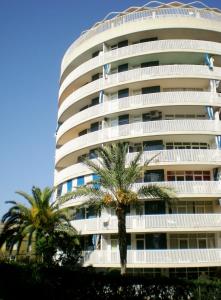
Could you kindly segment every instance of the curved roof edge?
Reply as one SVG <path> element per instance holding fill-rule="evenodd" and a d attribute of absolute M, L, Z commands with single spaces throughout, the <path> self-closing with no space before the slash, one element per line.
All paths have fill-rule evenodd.
<path fill-rule="evenodd" d="M 166 3 L 159 1 L 152 1 L 148 2 L 142 6 L 138 7 L 139 6 L 130 7 L 125 10 L 121 12 L 111 12 L 106 15 L 101 21 L 96 22 L 93 26 L 86 30 L 82 32 L 80 36 L 81 36 L 86 33 L 92 29 L 93 29 L 107 20 L 116 18 L 120 16 L 128 14 L 134 12 L 136 12 L 144 10 L 152 10 L 160 8 L 172 8 L 176 7 L 183 8 L 195 8 L 203 10 L 212 11 L 221 14 L 221 10 L 217 8 L 213 8 L 208 6 L 202 2 L 200 1 L 195 1 L 188 3 L 184 3 L 176 1 Z"/>

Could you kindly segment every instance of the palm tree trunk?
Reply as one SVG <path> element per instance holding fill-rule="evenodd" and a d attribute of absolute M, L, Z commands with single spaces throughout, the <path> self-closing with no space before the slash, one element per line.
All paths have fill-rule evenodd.
<path fill-rule="evenodd" d="M 127 254 L 127 245 L 126 226 L 126 211 L 125 207 L 119 207 L 116 209 L 116 213 L 118 218 L 118 237 L 119 245 L 120 257 L 121 271 L 121 275 L 125 275 L 126 273 Z"/>

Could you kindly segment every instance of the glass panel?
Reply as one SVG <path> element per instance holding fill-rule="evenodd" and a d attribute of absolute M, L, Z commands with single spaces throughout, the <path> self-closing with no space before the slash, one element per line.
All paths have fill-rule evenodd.
<path fill-rule="evenodd" d="M 93 159 L 98 157 L 98 154 L 96 152 L 97 149 L 91 149 L 89 152 L 89 159 Z"/>
<path fill-rule="evenodd" d="M 100 73 L 99 73 L 92 75 L 91 80 L 94 81 L 100 78 Z"/>
<path fill-rule="evenodd" d="M 142 94 L 156 93 L 160 92 L 160 86 L 152 86 L 150 87 L 146 87 L 142 88 Z"/>
<path fill-rule="evenodd" d="M 141 64 L 141 68 L 146 67 L 159 66 L 159 61 L 152 61 L 150 62 L 145 62 Z"/>
<path fill-rule="evenodd" d="M 163 181 L 164 179 L 164 170 L 156 170 L 152 171 L 145 171 L 144 176 L 144 182 L 152 182 Z"/>
<path fill-rule="evenodd" d="M 144 250 L 145 249 L 144 238 L 143 240 L 139 239 L 140 240 L 136 240 L 136 249 L 139 250 Z"/>
<path fill-rule="evenodd" d="M 95 97 L 97 98 L 93 98 L 91 101 L 91 106 L 93 106 L 99 104 L 99 97 Z"/>
<path fill-rule="evenodd" d="M 92 123 L 90 127 L 90 131 L 92 132 L 100 130 L 99 129 L 99 122 L 94 122 L 96 123 Z"/>
<path fill-rule="evenodd" d="M 92 58 L 96 57 L 97 56 L 98 56 L 100 51 L 99 50 L 93 53 L 92 54 Z"/>
<path fill-rule="evenodd" d="M 140 42 L 141 43 L 153 41 L 155 41 L 159 39 L 156 37 L 151 37 L 153 38 L 149 38 L 141 39 Z"/>
<path fill-rule="evenodd" d="M 119 90 L 118 93 L 118 98 L 122 98 L 130 96 L 129 95 L 129 89 L 127 88 L 125 89 Z"/>
<path fill-rule="evenodd" d="M 207 247 L 207 240 L 205 239 L 199 239 L 198 241 L 198 245 L 200 249 L 206 249 Z"/>
<path fill-rule="evenodd" d="M 128 46 L 128 40 L 125 40 L 118 43 L 118 48 L 119 48 L 123 47 Z"/>
<path fill-rule="evenodd" d="M 156 141 L 144 141 L 143 144 L 143 149 L 144 151 L 159 150 L 163 150 L 163 142 L 162 140 L 158 140 Z"/>
<path fill-rule="evenodd" d="M 187 249 L 188 247 L 188 240 L 181 239 L 180 241 L 179 239 L 179 245 L 180 249 Z"/>
<path fill-rule="evenodd" d="M 119 65 L 118 68 L 118 73 L 121 72 L 128 71 L 128 64 L 121 64 L 123 65 Z"/>
<path fill-rule="evenodd" d="M 118 125 L 130 124 L 129 123 L 129 115 L 128 114 L 126 115 L 122 115 L 118 117 Z"/>

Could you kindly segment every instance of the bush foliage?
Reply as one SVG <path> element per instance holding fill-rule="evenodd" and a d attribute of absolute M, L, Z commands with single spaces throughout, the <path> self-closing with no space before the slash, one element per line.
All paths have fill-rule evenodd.
<path fill-rule="evenodd" d="M 136 299 L 157 300 L 155 299 L 170 300 L 195 300 L 221 299 L 221 281 L 218 280 L 214 281 L 187 281 L 178 279 L 162 278 L 148 278 L 144 276 L 122 276 L 118 273 L 106 273 L 106 274 L 94 272 L 93 269 L 72 269 L 58 266 L 50 267 L 46 267 L 42 265 L 25 265 L 13 263 L 0 263 L 0 273 L 1 277 L 0 284 L 0 299 L 15 299 L 15 294 L 17 299 L 71 299 L 75 300 L 96 299 L 125 299 L 129 300 Z"/>

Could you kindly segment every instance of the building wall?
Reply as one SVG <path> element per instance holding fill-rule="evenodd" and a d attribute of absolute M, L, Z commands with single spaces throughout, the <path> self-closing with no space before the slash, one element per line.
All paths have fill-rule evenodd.
<path fill-rule="evenodd" d="M 127 216 L 128 248 L 128 268 L 173 268 L 170 274 L 176 274 L 176 268 L 210 268 L 220 266 L 221 244 L 221 210 L 220 206 L 221 190 L 220 176 L 221 156 L 219 141 L 221 134 L 220 112 L 221 46 L 221 12 L 191 7 L 169 5 L 149 11 L 148 7 L 137 12 L 126 13 L 100 23 L 76 40 L 66 52 L 62 61 L 60 86 L 58 104 L 58 125 L 56 133 L 55 182 L 59 196 L 89 182 L 93 176 L 88 168 L 80 162 L 85 155 L 95 159 L 93 150 L 105 144 L 121 141 L 128 142 L 130 146 L 128 158 L 132 157 L 135 151 L 144 150 L 144 160 L 160 152 L 152 162 L 135 187 L 155 181 L 160 185 L 172 186 L 177 192 L 177 201 L 169 205 L 162 206 L 144 202 L 141 215 L 132 206 Z M 73 224 L 81 233 L 85 249 L 85 265 L 92 263 L 95 267 L 119 267 L 119 255 L 117 249 L 117 218 L 111 210 L 103 210 L 99 216 L 90 211 L 80 211 L 73 218 Z M 64 204 L 70 208 L 82 203 L 75 199 Z M 206 59 L 214 58 L 214 66 L 209 65 Z"/>

